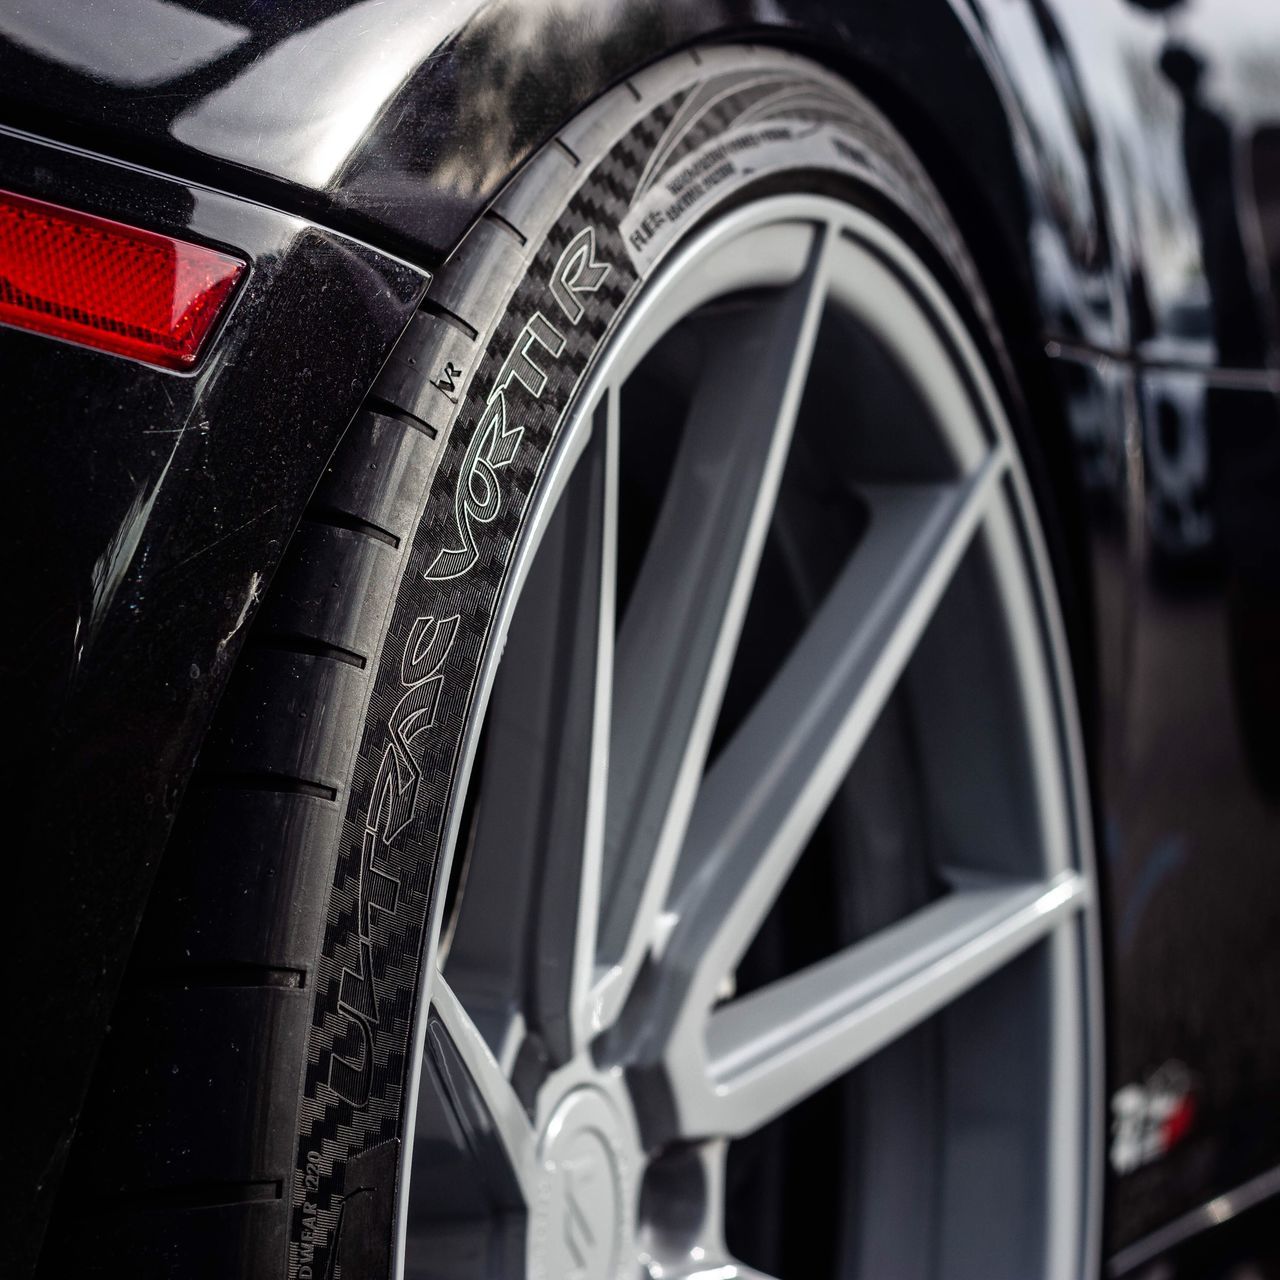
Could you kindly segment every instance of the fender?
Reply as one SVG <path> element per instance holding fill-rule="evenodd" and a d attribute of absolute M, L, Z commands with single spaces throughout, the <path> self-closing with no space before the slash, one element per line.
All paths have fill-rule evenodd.
<path fill-rule="evenodd" d="M 11 524 L 3 558 L 12 619 L 0 637 L 4 735 L 0 765 L 12 894 L 35 909 L 16 912 L 9 1014 L 22 1029 L 7 1053 L 14 1080 L 37 1083 L 48 1105 L 16 1107 L 11 1130 L 12 1177 L 0 1224 L 20 1276 L 34 1263 L 43 1226 L 163 848 L 222 689 L 245 639 L 249 622 L 333 448 L 424 291 L 428 274 L 348 236 L 232 196 L 0 129 L 0 187 L 177 237 L 230 247 L 249 261 L 248 275 L 211 352 L 191 374 L 175 374 L 18 330 L 0 329 L 0 384 L 4 390 L 4 493 Z"/>
<path fill-rule="evenodd" d="M 465 0 L 446 6 L 403 0 L 315 0 L 256 5 L 233 21 L 158 0 L 124 0 L 111 4 L 52 0 L 38 7 L 0 6 L 0 114 L 23 127 L 187 179 L 218 186 L 351 233 L 431 268 L 443 259 L 515 169 L 591 98 L 663 54 L 692 42 L 763 37 L 868 75 L 939 132 L 938 156 L 962 157 L 1024 265 L 1028 216 L 1023 173 L 995 75 L 1001 59 L 969 0 L 920 0 L 910 5 L 885 5 L 866 0 L 658 0 L 599 6 L 588 0 L 553 5 L 519 0 Z M 591 21 L 572 21 L 575 7 Z"/>

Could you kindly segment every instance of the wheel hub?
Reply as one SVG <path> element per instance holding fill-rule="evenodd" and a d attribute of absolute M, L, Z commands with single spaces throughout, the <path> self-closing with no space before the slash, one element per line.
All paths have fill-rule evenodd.
<path fill-rule="evenodd" d="M 536 1280 L 612 1280 L 635 1273 L 636 1206 L 643 1160 L 629 1103 L 606 1086 L 590 1084 L 572 1088 L 553 1108 L 538 1140 L 537 1194 L 529 1216 L 529 1274 Z"/>

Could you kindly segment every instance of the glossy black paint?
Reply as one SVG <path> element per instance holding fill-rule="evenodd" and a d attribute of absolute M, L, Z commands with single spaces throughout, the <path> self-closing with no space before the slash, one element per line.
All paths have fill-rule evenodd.
<path fill-rule="evenodd" d="M 228 196 L 9 135 L 0 135 L 0 186 L 157 230 L 232 248 L 250 258 L 250 272 L 208 358 L 190 375 L 178 375 L 14 330 L 0 334 L 4 485 L 9 514 L 4 562 L 10 600 L 0 662 L 7 732 L 1 750 L 11 902 L 17 902 L 9 1017 L 36 1032 L 13 1037 L 5 1057 L 26 1101 L 13 1114 L 9 1150 L 21 1177 L 5 1199 L 6 1241 L 38 1240 L 29 1228 L 46 1210 L 160 851 L 211 714 L 262 589 L 335 442 L 425 286 L 426 274 L 339 235 Z"/>
<path fill-rule="evenodd" d="M 1109 322 L 1095 308 L 1061 304 L 1082 277 L 1061 248 L 1087 240 L 1085 224 L 1050 205 L 1046 219 L 1060 234 L 1034 229 L 1045 318 L 1086 494 L 1102 700 L 1095 763 L 1103 803 L 1101 845 L 1108 920 L 1112 1177 L 1108 1202 L 1110 1247 L 1118 1250 L 1280 1162 L 1280 792 L 1276 788 L 1280 737 L 1280 376 L 1276 370 L 1276 274 L 1280 176 L 1273 140 L 1280 113 L 1280 16 L 1271 5 L 1162 6 L 1160 12 L 1119 4 L 1035 6 L 1047 54 L 1070 63 L 1080 102 L 1071 117 L 1042 104 L 1034 144 L 1042 172 L 1075 173 L 1077 190 L 1094 189 L 1106 241 Z M 1188 1134 L 1166 1154 L 1135 1169 L 1124 1162 L 1118 1092 L 1170 1067 L 1189 1078 L 1197 1112 Z M 1037 101 L 1036 66 L 1006 30 L 1003 40 L 1024 104 Z"/>
<path fill-rule="evenodd" d="M 1000 193 L 993 208 L 1022 197 L 995 90 L 947 0 L 921 0 L 902 6 L 843 0 L 641 0 L 602 7 L 596 0 L 464 0 L 444 7 L 412 0 L 219 0 L 190 7 L 157 0 L 92 0 L 76 5 L 0 2 L 0 117 L 19 126 L 240 192 L 346 230 L 431 265 L 444 257 L 517 166 L 583 104 L 634 69 L 694 40 L 761 37 L 801 44 L 813 55 L 863 67 L 897 86 L 904 108 L 934 113 L 970 153 L 968 164 Z"/>
<path fill-rule="evenodd" d="M 48 966 L 48 937 L 32 936 L 37 1004 L 69 1061 L 48 1083 L 57 1122 L 33 1122 L 18 1168 L 53 1169 L 125 955 L 161 838 L 232 653 L 253 572 L 267 573 L 328 450 L 408 308 L 421 277 L 342 238 L 350 234 L 428 269 L 440 263 L 518 165 L 594 94 L 674 47 L 701 40 L 755 38 L 792 44 L 844 71 L 884 105 L 925 160 L 980 262 L 1040 435 L 1044 489 L 1054 497 L 1101 806 L 1112 1009 L 1111 1088 L 1141 1080 L 1170 1059 L 1190 1069 L 1202 1110 L 1190 1137 L 1161 1160 L 1111 1180 L 1108 1243 L 1116 1249 L 1280 1160 L 1280 810 L 1277 799 L 1280 643 L 1280 12 L 1264 0 L 910 0 L 637 0 L 605 6 L 593 0 L 290 0 L 0 0 L 0 121 L 166 172 L 174 183 L 7 136 L 0 139 L 0 183 L 128 220 L 192 233 L 254 254 L 254 276 L 208 369 L 188 382 L 7 331 L 0 338 L 19 535 L 12 577 L 33 602 L 14 641 L 30 730 L 6 765 L 41 840 L 24 839 L 60 933 L 84 938 Z M 301 296 L 310 299 L 305 338 L 280 319 Z M 272 205 L 284 215 L 209 193 L 208 185 Z M 181 436 L 145 438 L 140 423 L 155 421 Z M 77 623 L 86 654 L 73 664 Z"/>

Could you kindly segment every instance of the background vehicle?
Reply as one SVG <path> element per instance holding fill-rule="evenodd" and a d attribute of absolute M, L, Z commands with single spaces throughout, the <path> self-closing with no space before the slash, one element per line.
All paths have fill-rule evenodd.
<path fill-rule="evenodd" d="M 908 1275 L 1120 1272 L 1280 1189 L 1280 949 L 1276 948 L 1280 483 L 1276 298 L 1280 282 L 1280 19 L 1266 5 L 982 0 L 588 3 L 23 4 L 0 0 L 1 273 L 6 436 L 11 617 L 4 648 L 13 917 L 7 1218 L 18 1274 L 326 1275 L 435 1274 L 616 1274 L 642 1255 L 680 1275 L 722 1265 Z M 52 335 L 25 281 L 36 218 L 48 262 L 134 229 L 217 252 L 232 280 L 202 351 L 182 372 Z M 785 816 L 768 894 L 731 857 L 682 861 L 684 837 L 776 803 Z M 859 1069 L 774 1126 L 764 1041 L 796 1052 L 772 1078 L 825 1086 L 884 1001 Z M 628 693 L 606 764 L 595 742 L 608 670 Z M 828 425 L 851 404 L 893 431 L 842 435 Z M 838 1013 L 798 1027 L 771 990 Z M 710 1027 L 689 1032 L 675 989 L 697 991 Z M 708 923 L 748 900 L 736 950 Z M 561 866 L 552 854 L 596 839 L 615 852 Z M 840 882 L 848 832 L 862 832 L 856 886 Z M 611 594 L 647 626 L 601 629 Z M 631 761 L 626 803 L 589 799 Z M 803 985 L 812 964 L 843 957 L 829 991 Z M 851 707 L 823 740 L 800 712 Z M 123 274 L 103 286 L 112 307 L 133 298 Z M 1006 1111 L 1005 1128 L 957 1122 Z"/>

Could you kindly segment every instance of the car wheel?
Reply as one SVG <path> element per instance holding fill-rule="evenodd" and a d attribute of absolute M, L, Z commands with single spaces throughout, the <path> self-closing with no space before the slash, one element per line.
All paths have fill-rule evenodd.
<path fill-rule="evenodd" d="M 953 223 L 911 152 L 881 114 L 843 81 L 796 55 L 722 47 L 673 57 L 594 103 L 531 160 L 446 264 L 334 459 L 259 613 L 165 862 L 79 1137 L 52 1257 L 98 1274 L 129 1257 L 137 1274 L 340 1276 L 730 1276 L 1069 1277 L 1096 1267 L 1100 1026 L 1088 795 L 1059 599 L 1009 413 L 990 313 Z"/>

